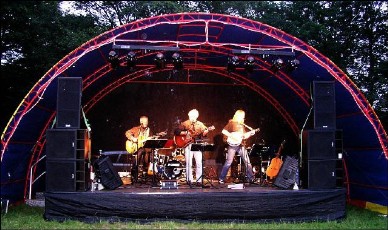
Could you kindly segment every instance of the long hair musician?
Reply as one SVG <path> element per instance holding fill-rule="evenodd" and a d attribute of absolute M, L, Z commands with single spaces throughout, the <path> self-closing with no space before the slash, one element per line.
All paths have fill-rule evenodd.
<path fill-rule="evenodd" d="M 224 184 L 227 173 L 233 161 L 235 154 L 238 153 L 241 157 L 246 167 L 246 175 L 250 183 L 254 183 L 254 175 L 250 161 L 245 146 L 245 141 L 256 133 L 260 129 L 254 129 L 244 124 L 245 116 L 245 111 L 241 110 L 237 110 L 234 115 L 232 119 L 230 119 L 222 131 L 222 134 L 225 135 L 227 143 L 227 152 L 226 159 L 219 177 L 219 183 Z M 246 132 L 246 128 L 250 129 L 250 131 Z"/>

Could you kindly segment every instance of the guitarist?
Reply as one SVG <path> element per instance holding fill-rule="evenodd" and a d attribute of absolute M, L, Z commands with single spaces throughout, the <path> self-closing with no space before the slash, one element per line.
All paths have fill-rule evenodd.
<path fill-rule="evenodd" d="M 232 119 L 231 118 L 223 129 L 222 133 L 227 139 L 227 153 L 226 160 L 223 166 L 219 179 L 219 184 L 224 184 L 227 173 L 233 161 L 236 152 L 239 153 L 247 169 L 247 176 L 250 183 L 254 183 L 254 176 L 251 164 L 247 155 L 242 151 L 246 151 L 244 147 L 245 140 L 254 135 L 257 130 L 253 129 L 247 133 L 246 127 L 251 127 L 244 125 L 245 115 L 245 111 L 241 110 L 237 110 L 234 115 Z"/>
<path fill-rule="evenodd" d="M 140 119 L 140 126 L 135 126 L 125 132 L 125 135 L 128 140 L 127 147 L 127 152 L 128 150 L 128 144 L 132 145 L 136 148 L 134 148 L 135 152 L 133 153 L 137 159 L 134 166 L 135 170 L 135 174 L 137 174 L 138 166 L 139 166 L 141 170 L 146 171 L 147 171 L 147 167 L 150 161 L 149 157 L 150 155 L 149 151 L 147 151 L 143 148 L 144 142 L 148 137 L 152 136 L 152 132 L 148 126 L 149 121 L 147 116 L 141 116 Z M 135 175 L 135 180 L 137 179 L 137 175 Z"/>
<path fill-rule="evenodd" d="M 196 181 L 195 185 L 202 186 L 200 178 L 202 177 L 202 151 L 191 151 L 192 141 L 200 139 L 208 134 L 209 130 L 202 122 L 197 120 L 199 116 L 199 112 L 197 109 L 193 109 L 188 112 L 189 119 L 181 123 L 177 129 L 175 129 L 174 134 L 178 136 L 184 136 L 187 141 L 188 145 L 184 146 L 184 150 L 186 163 L 186 179 L 188 184 L 191 185 L 193 181 L 193 171 L 192 167 L 193 163 L 193 157 L 195 158 L 196 168 Z"/>

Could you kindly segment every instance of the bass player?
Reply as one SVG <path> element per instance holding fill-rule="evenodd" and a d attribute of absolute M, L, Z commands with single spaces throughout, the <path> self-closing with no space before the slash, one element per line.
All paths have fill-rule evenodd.
<path fill-rule="evenodd" d="M 254 135 L 260 129 L 253 129 L 248 126 L 244 124 L 245 116 L 245 111 L 241 110 L 237 110 L 234 115 L 232 119 L 231 118 L 223 129 L 222 133 L 227 139 L 227 154 L 226 159 L 221 172 L 219 179 L 219 184 L 224 184 L 227 173 L 233 161 L 235 154 L 238 153 L 241 157 L 246 167 L 246 175 L 250 183 L 254 183 L 254 176 L 251 164 L 247 153 L 244 145 L 245 140 Z M 246 128 L 250 128 L 250 132 L 246 132 Z"/>
<path fill-rule="evenodd" d="M 198 139 L 200 139 L 208 134 L 209 130 L 202 122 L 197 120 L 199 116 L 199 112 L 197 109 L 193 109 L 188 112 L 189 119 L 181 123 L 178 128 L 174 132 L 175 135 L 174 140 L 178 147 L 184 148 L 185 157 L 186 163 L 186 179 L 188 184 L 191 185 L 193 181 L 193 167 L 192 169 L 193 161 L 193 157 L 195 158 L 196 170 L 196 181 L 195 185 L 202 186 L 200 178 L 202 177 L 202 151 L 191 151 L 192 142 Z M 178 140 L 184 140 L 185 145 L 179 147 Z"/>

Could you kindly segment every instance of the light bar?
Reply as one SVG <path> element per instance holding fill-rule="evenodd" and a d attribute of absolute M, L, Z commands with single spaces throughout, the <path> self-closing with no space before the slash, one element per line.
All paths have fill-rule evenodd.
<path fill-rule="evenodd" d="M 270 55 L 287 56 L 295 56 L 295 52 L 284 51 L 280 51 L 262 50 L 242 50 L 232 49 L 232 53 L 237 54 L 266 54 Z"/>
<path fill-rule="evenodd" d="M 181 49 L 178 47 L 173 47 L 157 46 L 139 45 L 112 45 L 112 49 L 125 49 L 134 50 L 138 49 L 151 50 L 156 50 L 173 51 L 178 51 Z"/>

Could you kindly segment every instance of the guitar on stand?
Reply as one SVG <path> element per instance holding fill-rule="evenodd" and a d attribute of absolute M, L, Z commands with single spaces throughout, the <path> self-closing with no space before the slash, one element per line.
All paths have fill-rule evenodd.
<path fill-rule="evenodd" d="M 177 148 L 184 148 L 188 146 L 191 143 L 195 142 L 194 135 L 193 131 L 189 129 L 187 135 L 175 135 L 174 138 L 174 142 Z M 213 126 L 207 127 L 207 128 L 210 132 L 216 128 Z"/>
<path fill-rule="evenodd" d="M 270 164 L 267 169 L 266 172 L 267 176 L 272 180 L 277 176 L 281 167 L 283 163 L 282 159 L 280 157 L 282 149 L 283 150 L 286 140 L 283 140 L 283 141 L 280 146 L 277 152 L 276 154 L 275 152 L 275 157 L 271 160 Z"/>

